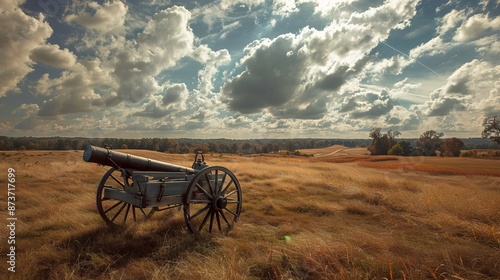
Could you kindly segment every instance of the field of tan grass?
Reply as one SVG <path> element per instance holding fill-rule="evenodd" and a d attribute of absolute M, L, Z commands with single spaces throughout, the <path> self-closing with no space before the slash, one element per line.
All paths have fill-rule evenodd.
<path fill-rule="evenodd" d="M 233 230 L 227 235 L 206 235 L 196 238 L 188 233 L 181 211 L 175 209 L 155 214 L 150 220 L 127 227 L 108 228 L 98 214 L 95 203 L 96 185 L 107 168 L 82 161 L 82 151 L 46 151 L 0 152 L 1 184 L 7 185 L 7 168 L 16 169 L 16 257 L 16 273 L 7 272 L 7 230 L 4 225 L 0 232 L 1 266 L 0 279 L 500 279 L 500 182 L 498 161 L 430 158 L 387 158 L 381 161 L 361 159 L 331 162 L 332 150 L 320 152 L 326 157 L 272 157 L 262 156 L 206 155 L 207 164 L 225 166 L 235 173 L 243 190 L 243 206 L 241 215 Z M 148 151 L 127 151 L 127 152 L 190 167 L 193 155 L 174 155 Z M 6 189 L 0 194 L 1 216 L 7 218 Z M 432 172 L 438 167 L 455 172 Z M 366 156 L 345 154 L 344 158 Z M 473 170 L 491 170 L 483 174 Z"/>

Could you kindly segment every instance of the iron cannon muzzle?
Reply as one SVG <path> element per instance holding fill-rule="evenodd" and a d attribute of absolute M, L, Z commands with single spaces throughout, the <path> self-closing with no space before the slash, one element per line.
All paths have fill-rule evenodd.
<path fill-rule="evenodd" d="M 191 174 L 196 173 L 194 169 L 186 167 L 163 162 L 147 158 L 120 152 L 105 148 L 97 147 L 89 144 L 85 149 L 83 155 L 83 160 L 87 162 L 92 162 L 107 166 L 111 166 L 117 168 L 122 168 L 146 171 L 153 171 L 176 172 L 182 171 Z"/>

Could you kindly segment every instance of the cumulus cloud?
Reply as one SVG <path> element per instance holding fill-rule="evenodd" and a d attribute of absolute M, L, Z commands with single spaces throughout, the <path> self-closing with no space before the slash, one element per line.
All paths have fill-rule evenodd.
<path fill-rule="evenodd" d="M 38 113 L 39 116 L 50 117 L 72 113 L 83 112 L 90 112 L 95 109 L 93 102 L 101 97 L 93 91 L 95 90 L 88 86 L 89 81 L 84 80 L 87 78 L 77 74 L 73 77 L 72 74 L 68 74 L 72 77 L 68 79 L 64 79 L 62 87 L 56 90 L 55 96 L 44 101 Z"/>
<path fill-rule="evenodd" d="M 231 6 L 239 4 L 240 5 L 257 6 L 262 4 L 266 1 L 264 0 L 221 0 L 221 7 L 223 8 L 227 8 Z"/>
<path fill-rule="evenodd" d="M 485 33 L 488 29 L 495 30 L 500 30 L 500 17 L 496 17 L 493 19 L 489 19 L 488 15 L 482 14 L 475 14 L 462 23 L 462 24 L 457 30 L 453 39 L 457 41 L 462 42 L 468 41 L 479 37 Z"/>
<path fill-rule="evenodd" d="M 118 86 L 117 91 L 117 99 L 135 103 L 152 94 L 156 94 L 161 88 L 158 84 L 155 78 L 162 70 L 175 66 L 176 62 L 181 58 L 188 55 L 192 52 L 194 36 L 188 25 L 190 14 L 186 9 L 182 7 L 175 6 L 155 14 L 137 38 L 138 46 L 135 48 L 124 50 L 116 56 L 113 75 L 117 82 Z"/>
<path fill-rule="evenodd" d="M 48 74 L 44 74 L 37 84 L 37 93 L 50 96 L 41 106 L 38 116 L 55 116 L 73 113 L 94 111 L 100 107 L 114 107 L 123 102 L 137 103 L 146 98 L 151 98 L 150 106 L 144 111 L 153 112 L 145 115 L 158 116 L 158 112 L 153 110 L 157 103 L 161 106 L 163 95 L 159 96 L 164 88 L 156 79 L 160 72 L 176 65 L 179 59 L 191 53 L 194 36 L 188 25 L 190 14 L 185 8 L 175 6 L 161 11 L 153 16 L 147 23 L 142 32 L 137 35 L 135 43 L 125 40 L 117 40 L 120 44 L 115 44 L 113 40 L 107 45 L 98 46 L 97 53 L 101 58 L 88 59 L 79 61 L 67 50 L 60 50 L 57 45 L 48 45 L 40 47 L 33 52 L 32 58 L 55 67 L 72 69 L 61 72 L 61 77 L 50 78 Z M 98 11 L 104 10 L 108 12 L 124 4 L 114 2 L 99 6 Z M 186 94 L 182 90 L 177 97 L 181 99 L 185 99 Z M 173 101 L 167 97 L 165 102 Z M 114 27 L 124 23 L 120 21 Z M 97 7 L 95 3 L 91 6 Z"/>
<path fill-rule="evenodd" d="M 240 65 L 244 66 L 245 70 L 224 85 L 222 93 L 229 99 L 229 106 L 232 110 L 246 114 L 260 112 L 267 108 L 274 116 L 282 118 L 321 118 L 327 111 L 327 100 L 351 78 L 361 71 L 368 61 L 368 53 L 377 46 L 380 40 L 385 40 L 393 28 L 404 28 L 415 14 L 418 1 L 386 1 L 382 6 L 370 9 L 364 12 L 354 12 L 349 21 L 341 23 L 334 21 L 323 30 L 317 30 L 313 28 L 304 28 L 298 35 L 290 34 L 282 35 L 272 40 L 268 39 L 262 39 L 249 44 L 246 48 L 246 56 L 240 61 Z M 368 27 L 365 22 L 371 22 Z"/>
<path fill-rule="evenodd" d="M 119 1 L 112 2 L 107 2 L 101 5 L 96 2 L 89 2 L 87 6 L 95 11 L 93 15 L 88 12 L 83 12 L 79 14 L 73 14 L 66 16 L 65 21 L 71 23 L 76 23 L 90 30 L 101 32 L 108 32 L 113 30 L 117 28 L 123 27 L 128 8 L 123 2 Z"/>
<path fill-rule="evenodd" d="M 327 17 L 331 16 L 333 12 L 342 7 L 350 4 L 356 1 L 354 0 L 338 0 L 334 1 L 312 0 L 301 0 L 297 1 L 293 0 L 274 0 L 273 3 L 273 14 L 282 17 L 288 17 L 295 13 L 300 12 L 300 5 L 307 3 L 313 4 L 314 8 L 314 13 L 323 17 Z"/>
<path fill-rule="evenodd" d="M 0 61 L 2 61 L 2 66 L 0 70 L 0 97 L 4 96 L 10 91 L 16 91 L 18 83 L 29 73 L 33 70 L 32 66 L 33 62 L 30 57 L 31 51 L 44 44 L 46 40 L 50 37 L 53 31 L 41 13 L 38 17 L 32 17 L 27 15 L 17 6 L 25 1 L 2 1 L 2 11 L 0 14 L 0 42 Z"/>
<path fill-rule="evenodd" d="M 229 53 L 226 49 L 222 49 L 217 51 L 213 51 L 205 45 L 201 45 L 194 50 L 192 54 L 192 57 L 200 62 L 205 66 L 200 70 L 198 74 L 198 90 L 205 94 L 211 93 L 214 87 L 213 84 L 213 80 L 215 76 L 218 72 L 220 66 L 225 65 L 231 61 L 231 57 Z"/>
<path fill-rule="evenodd" d="M 477 51 L 481 53 L 490 53 L 494 55 L 496 55 L 500 54 L 500 35 L 493 35 L 485 37 L 484 37 L 474 41 L 474 45 L 477 46 Z"/>
<path fill-rule="evenodd" d="M 442 18 L 439 21 L 440 24 L 437 29 L 437 33 L 442 36 L 444 35 L 451 30 L 455 29 L 460 22 L 466 19 L 466 14 L 464 10 L 459 11 L 455 9 L 454 9 L 448 13 Z"/>
<path fill-rule="evenodd" d="M 0 4 L 2 26 L 14 27 L 12 34 L 0 29 L 3 67 L 0 71 L 0 98 L 20 87 L 26 103 L 15 110 L 13 116 L 0 123 L 0 131 L 11 131 L 40 133 L 43 129 L 56 133 L 86 133 L 92 131 L 101 137 L 106 133 L 112 137 L 116 130 L 127 130 L 131 137 L 167 135 L 183 137 L 194 132 L 210 137 L 252 136 L 283 137 L 331 136 L 331 130 L 347 137 L 365 136 L 373 126 L 418 133 L 423 127 L 452 129 L 466 128 L 471 119 L 500 113 L 500 71 L 494 58 L 500 51 L 497 20 L 491 12 L 492 2 L 484 0 L 475 8 L 462 1 L 440 4 L 433 18 L 427 17 L 434 9 L 421 5 L 419 0 L 337 1 L 307 0 L 222 0 L 185 4 L 187 8 L 175 6 L 171 0 L 148 1 L 136 5 L 129 1 L 95 1 L 69 4 L 62 22 L 53 25 L 57 36 L 47 41 L 53 31 L 43 17 L 24 14 L 18 7 L 24 1 L 5 1 Z M 440 79 L 418 71 L 424 62 L 435 68 Z M 432 24 L 436 25 L 434 38 L 423 42 L 424 34 Z M 74 28 L 67 39 L 58 29 L 62 26 Z M 405 39 L 400 52 L 388 45 Z M 402 55 L 411 46 L 409 57 Z M 35 80 L 22 81 L 25 76 Z M 21 42 L 12 48 L 11 42 Z M 36 67 L 37 71 L 27 76 Z"/>
<path fill-rule="evenodd" d="M 418 46 L 410 51 L 410 57 L 416 59 L 425 56 L 432 56 L 444 54 L 453 48 L 458 46 L 462 46 L 464 42 L 472 41 L 478 47 L 477 50 L 483 52 L 497 53 L 500 49 L 500 45 L 497 43 L 498 35 L 490 33 L 500 30 L 500 17 L 491 18 L 486 14 L 471 14 L 471 11 L 459 10 L 453 9 L 438 21 L 438 25 L 436 31 L 438 35 L 430 40 Z M 452 37 L 447 35 L 455 31 Z"/>
<path fill-rule="evenodd" d="M 366 70 L 367 74 L 377 77 L 388 74 L 397 75 L 401 74 L 404 68 L 405 68 L 413 62 L 411 59 L 407 59 L 401 55 L 397 55 L 389 58 L 380 60 L 375 62 L 371 62 L 367 65 Z"/>
<path fill-rule="evenodd" d="M 390 129 L 401 131 L 408 131 L 417 130 L 419 126 L 421 118 L 417 108 L 412 108 L 408 109 L 403 107 L 399 105 L 395 105 L 386 115 L 385 122 Z"/>
<path fill-rule="evenodd" d="M 188 95 L 188 91 L 186 86 L 183 82 L 182 84 L 175 84 L 169 87 L 165 90 L 165 93 L 162 99 L 162 106 L 166 106 L 178 103 L 183 103 L 186 99 Z"/>
<path fill-rule="evenodd" d="M 379 117 L 388 114 L 392 110 L 396 103 L 390 96 L 388 90 L 382 90 L 379 92 L 369 92 L 360 91 L 353 94 L 345 97 L 342 102 L 340 107 L 339 112 L 345 113 L 349 113 L 349 116 L 356 119 L 375 119 Z"/>
<path fill-rule="evenodd" d="M 15 129 L 26 130 L 31 130 L 36 128 L 39 123 L 38 117 L 36 115 L 40 107 L 36 104 L 21 104 L 20 106 L 13 111 L 13 113 L 17 112 L 21 112 L 25 113 L 26 116 L 19 122 L 14 126 Z"/>
<path fill-rule="evenodd" d="M 67 49 L 61 50 L 59 46 L 51 44 L 47 44 L 36 48 L 31 52 L 30 58 L 36 62 L 40 62 L 53 67 L 58 68 L 68 69 L 75 65 L 76 61 L 76 56 L 71 52 Z"/>
<path fill-rule="evenodd" d="M 452 48 L 452 44 L 445 43 L 441 37 L 435 37 L 425 43 L 423 43 L 410 51 L 410 57 L 414 59 L 416 59 L 425 55 L 429 56 L 433 56 L 446 53 L 448 50 Z"/>
<path fill-rule="evenodd" d="M 484 99 L 490 99 L 490 101 L 495 101 L 491 94 L 498 91 L 500 76 L 500 66 L 495 66 L 488 62 L 476 59 L 463 65 L 448 77 L 447 82 L 443 87 L 437 89 L 431 93 L 429 101 L 424 104 L 426 108 L 425 113 L 430 116 L 445 116 L 455 111 L 471 110 L 477 108 L 481 108 L 484 110 L 495 110 L 494 108 L 485 106 Z"/>
<path fill-rule="evenodd" d="M 255 113 L 267 107 L 283 105 L 294 96 L 303 76 L 305 63 L 304 57 L 296 53 L 289 55 L 289 51 L 294 49 L 294 35 L 283 35 L 273 40 L 264 40 L 246 48 L 250 55 L 241 62 L 246 65 L 246 70 L 231 81 L 226 84 L 223 90 L 225 94 L 232 98 L 229 105 L 233 110 L 245 113 Z"/>
<path fill-rule="evenodd" d="M 426 113 L 428 116 L 445 116 L 449 114 L 453 111 L 462 111 L 466 109 L 466 107 L 464 104 L 465 99 L 463 98 L 452 96 L 445 96 L 440 89 L 432 93 L 433 99 L 426 103 L 427 108 Z"/>

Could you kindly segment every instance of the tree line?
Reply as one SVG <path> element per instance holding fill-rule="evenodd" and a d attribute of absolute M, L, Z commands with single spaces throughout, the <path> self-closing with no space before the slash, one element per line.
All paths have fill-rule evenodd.
<path fill-rule="evenodd" d="M 457 157 L 461 155 L 461 151 L 465 145 L 464 141 L 454 137 L 446 139 L 442 139 L 444 133 L 431 130 L 425 131 L 416 141 L 416 147 L 412 146 L 411 142 L 404 140 L 398 141 L 397 138 L 401 136 L 401 132 L 390 130 L 383 134 L 381 128 L 374 128 L 370 131 L 369 136 L 372 140 L 367 149 L 373 155 L 391 155 L 410 156 L 414 155 L 419 156 L 436 156 L 438 151 L 443 156 Z M 483 125 L 482 138 L 488 138 L 494 141 L 487 145 L 489 148 L 493 148 L 493 143 L 500 145 L 500 120 L 495 116 L 484 118 Z"/>
<path fill-rule="evenodd" d="M 425 132 L 417 139 L 397 139 L 401 136 L 400 132 L 390 130 L 383 134 L 380 128 L 373 128 L 369 134 L 369 139 L 257 139 L 240 140 L 230 139 L 150 138 L 133 139 L 123 138 L 93 138 L 71 137 L 14 137 L 0 136 L 0 150 L 82 150 L 88 145 L 92 145 L 117 149 L 143 149 L 173 153 L 192 153 L 198 150 L 213 153 L 237 153 L 246 154 L 275 153 L 281 151 L 294 152 L 299 149 L 323 148 L 335 145 L 342 145 L 348 147 L 366 147 L 372 155 L 424 155 L 429 156 L 436 155 L 436 151 L 445 156 L 455 156 L 460 155 L 460 150 L 477 149 L 500 149 L 500 121 L 496 116 L 484 119 L 483 125 L 482 138 L 460 139 L 456 138 L 442 139 L 444 134 L 431 130 Z"/>
<path fill-rule="evenodd" d="M 12 137 L 0 136 L 0 150 L 82 150 L 88 145 L 93 145 L 103 147 L 109 147 L 115 149 L 144 149 L 172 153 L 192 153 L 197 150 L 213 153 L 253 154 L 266 153 L 275 153 L 281 151 L 294 151 L 298 149 L 323 148 L 333 145 L 343 145 L 349 147 L 366 147 L 369 143 L 369 139 L 265 139 L 250 139 L 246 140 L 228 139 L 197 139 L 181 138 L 177 139 L 167 138 L 142 138 L 138 139 L 116 138 L 90 138 L 68 137 Z"/>
<path fill-rule="evenodd" d="M 369 136 L 372 140 L 367 149 L 371 155 L 387 155 L 410 156 L 436 156 L 439 152 L 440 156 L 455 157 L 461 156 L 461 151 L 464 149 L 465 145 L 464 141 L 455 137 L 443 139 L 444 133 L 431 130 L 425 131 L 415 142 L 415 148 L 409 140 L 400 140 L 396 139 L 402 134 L 400 132 L 390 130 L 385 133 L 382 133 L 381 128 L 374 128 L 370 131 Z M 493 138 L 494 142 L 500 144 L 499 138 Z M 498 148 L 489 143 L 487 148 Z"/>

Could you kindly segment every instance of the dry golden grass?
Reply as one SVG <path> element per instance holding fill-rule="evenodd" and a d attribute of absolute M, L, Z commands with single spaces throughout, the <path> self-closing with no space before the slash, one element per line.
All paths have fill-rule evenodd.
<path fill-rule="evenodd" d="M 95 195 L 97 183 L 106 169 L 97 165 L 83 162 L 81 151 L 28 151 L 24 152 L 0 152 L 0 169 L 15 168 L 17 177 L 17 260 L 15 273 L 7 273 L 5 262 L 0 273 L 10 279 L 500 279 L 500 177 L 466 173 L 473 169 L 487 169 L 496 162 L 487 160 L 467 161 L 460 159 L 397 159 L 371 162 L 364 160 L 348 163 L 319 162 L 314 158 L 247 157 L 223 155 L 206 156 L 207 164 L 226 166 L 237 175 L 243 189 L 243 210 L 239 221 L 227 236 L 203 236 L 197 239 L 188 233 L 181 212 L 174 210 L 157 213 L 148 221 L 124 228 L 107 228 L 96 210 Z M 192 155 L 172 155 L 146 151 L 127 151 L 131 153 L 186 166 L 191 166 Z M 443 176 L 431 171 L 436 165 L 462 171 Z M 387 168 L 386 164 L 428 165 L 428 169 Z M 6 213 L 6 195 L 0 195 L 1 212 Z M 4 261 L 7 241 L 2 237 L 0 246 Z M 6 185 L 6 170 L 0 181 Z M 5 236 L 6 228 L 2 227 L 1 236 Z M 367 169 L 359 164 L 371 164 Z"/>

